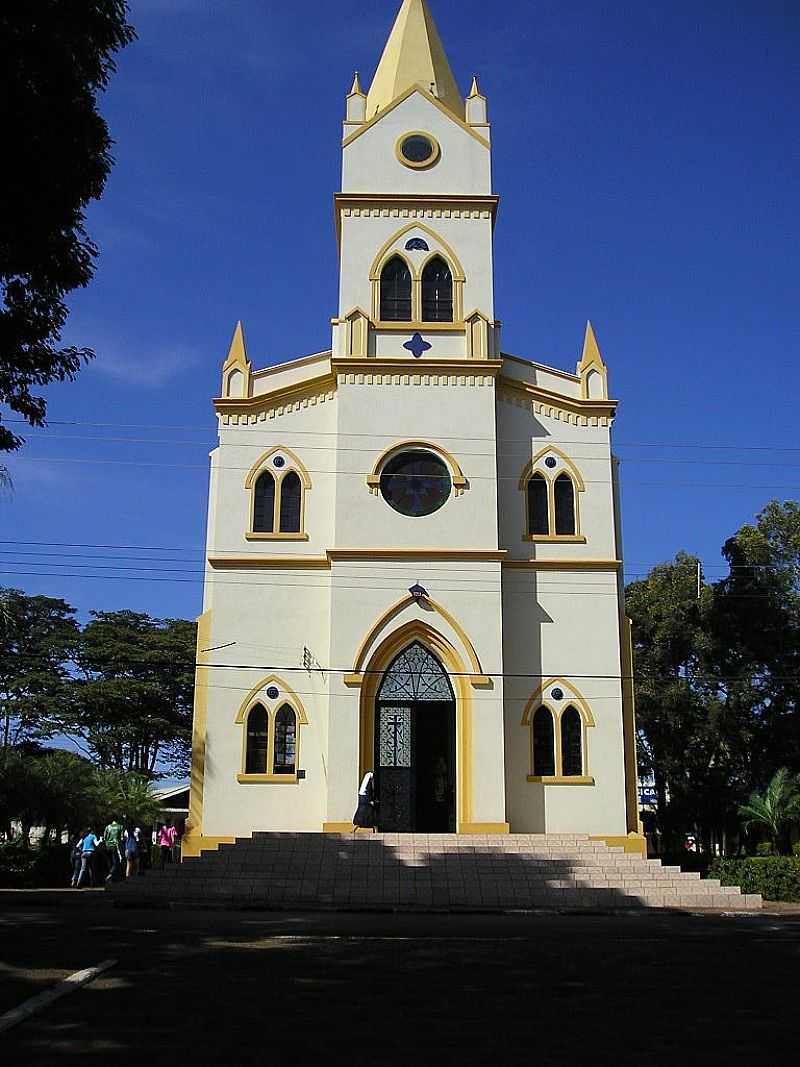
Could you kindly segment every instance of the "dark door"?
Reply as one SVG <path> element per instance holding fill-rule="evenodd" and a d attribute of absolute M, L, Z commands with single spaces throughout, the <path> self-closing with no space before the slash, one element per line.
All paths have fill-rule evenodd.
<path fill-rule="evenodd" d="M 418 642 L 414 642 L 395 659 L 385 675 L 378 692 L 375 720 L 375 781 L 379 830 L 386 832 L 447 832 L 455 830 L 456 767 L 455 760 L 455 702 L 447 675 L 436 657 Z"/>

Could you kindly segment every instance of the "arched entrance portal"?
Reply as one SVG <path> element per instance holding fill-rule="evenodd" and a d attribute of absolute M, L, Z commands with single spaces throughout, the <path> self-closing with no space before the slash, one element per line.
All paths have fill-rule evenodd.
<path fill-rule="evenodd" d="M 456 828 L 456 770 L 455 737 L 456 703 L 449 679 L 439 660 L 420 641 L 414 641 L 396 656 L 384 674 L 376 696 L 374 768 L 379 828 L 385 832 L 454 832 Z"/>

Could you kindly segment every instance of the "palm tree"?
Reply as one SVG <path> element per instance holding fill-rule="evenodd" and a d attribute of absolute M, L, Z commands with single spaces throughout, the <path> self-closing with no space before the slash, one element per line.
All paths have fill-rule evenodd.
<path fill-rule="evenodd" d="M 743 826 L 746 831 L 754 826 L 766 830 L 773 849 L 777 851 L 779 842 L 785 830 L 800 820 L 800 781 L 784 767 L 776 772 L 762 794 L 753 791 L 748 802 L 739 808 L 739 815 L 744 818 Z"/>

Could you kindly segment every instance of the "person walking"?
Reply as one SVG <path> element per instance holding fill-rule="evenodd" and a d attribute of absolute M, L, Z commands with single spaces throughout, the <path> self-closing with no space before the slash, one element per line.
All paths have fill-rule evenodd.
<path fill-rule="evenodd" d="M 170 820 L 160 828 L 158 836 L 158 842 L 160 849 L 160 870 L 164 870 L 166 863 L 172 862 L 172 851 L 177 835 L 177 831 Z"/>
<path fill-rule="evenodd" d="M 70 851 L 70 860 L 72 869 L 71 886 L 76 889 L 81 869 L 81 861 L 82 851 L 81 847 L 83 836 L 79 835 L 73 840 Z"/>
<path fill-rule="evenodd" d="M 121 877 L 121 849 L 123 830 L 122 824 L 114 817 L 104 830 L 103 840 L 110 863 L 110 868 L 105 881 L 118 881 Z"/>
<path fill-rule="evenodd" d="M 138 853 L 138 843 L 133 826 L 129 826 L 126 833 L 124 841 L 124 851 L 126 862 L 125 878 L 128 879 L 132 877 L 136 870 Z"/>
<path fill-rule="evenodd" d="M 80 844 L 81 854 L 81 862 L 79 874 L 76 884 L 76 888 L 81 888 L 87 871 L 91 885 L 95 886 L 95 879 L 94 860 L 97 848 L 102 845 L 102 840 L 96 836 L 93 830 L 89 829 L 83 834 Z"/>
<path fill-rule="evenodd" d="M 149 841 L 147 841 L 140 827 L 134 828 L 134 835 L 137 845 L 138 873 L 141 877 L 145 874 L 148 864 L 151 846 Z"/>
<path fill-rule="evenodd" d="M 353 817 L 354 834 L 360 828 L 369 828 L 375 831 L 376 823 L 376 811 L 374 795 L 374 777 L 372 771 L 366 771 L 359 788 L 357 809 Z"/>

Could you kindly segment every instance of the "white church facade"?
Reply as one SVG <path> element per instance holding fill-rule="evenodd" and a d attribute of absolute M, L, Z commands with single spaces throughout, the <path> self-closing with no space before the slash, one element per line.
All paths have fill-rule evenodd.
<path fill-rule="evenodd" d="M 591 325 L 574 374 L 503 353 L 493 300 L 493 235 L 498 204 L 491 178 L 491 136 L 486 100 L 474 79 L 469 97 L 461 97 L 425 0 L 404 0 L 367 94 L 356 79 L 346 100 L 341 191 L 335 199 L 341 282 L 330 350 L 259 370 L 250 363 L 241 326 L 236 328 L 216 400 L 220 443 L 211 456 L 204 605 L 199 622 L 191 794 L 184 855 L 262 830 L 350 832 L 360 779 L 373 770 L 381 831 L 480 834 L 580 832 L 640 850 L 630 635 L 624 611 L 618 484 L 610 437 L 616 406 Z"/>

